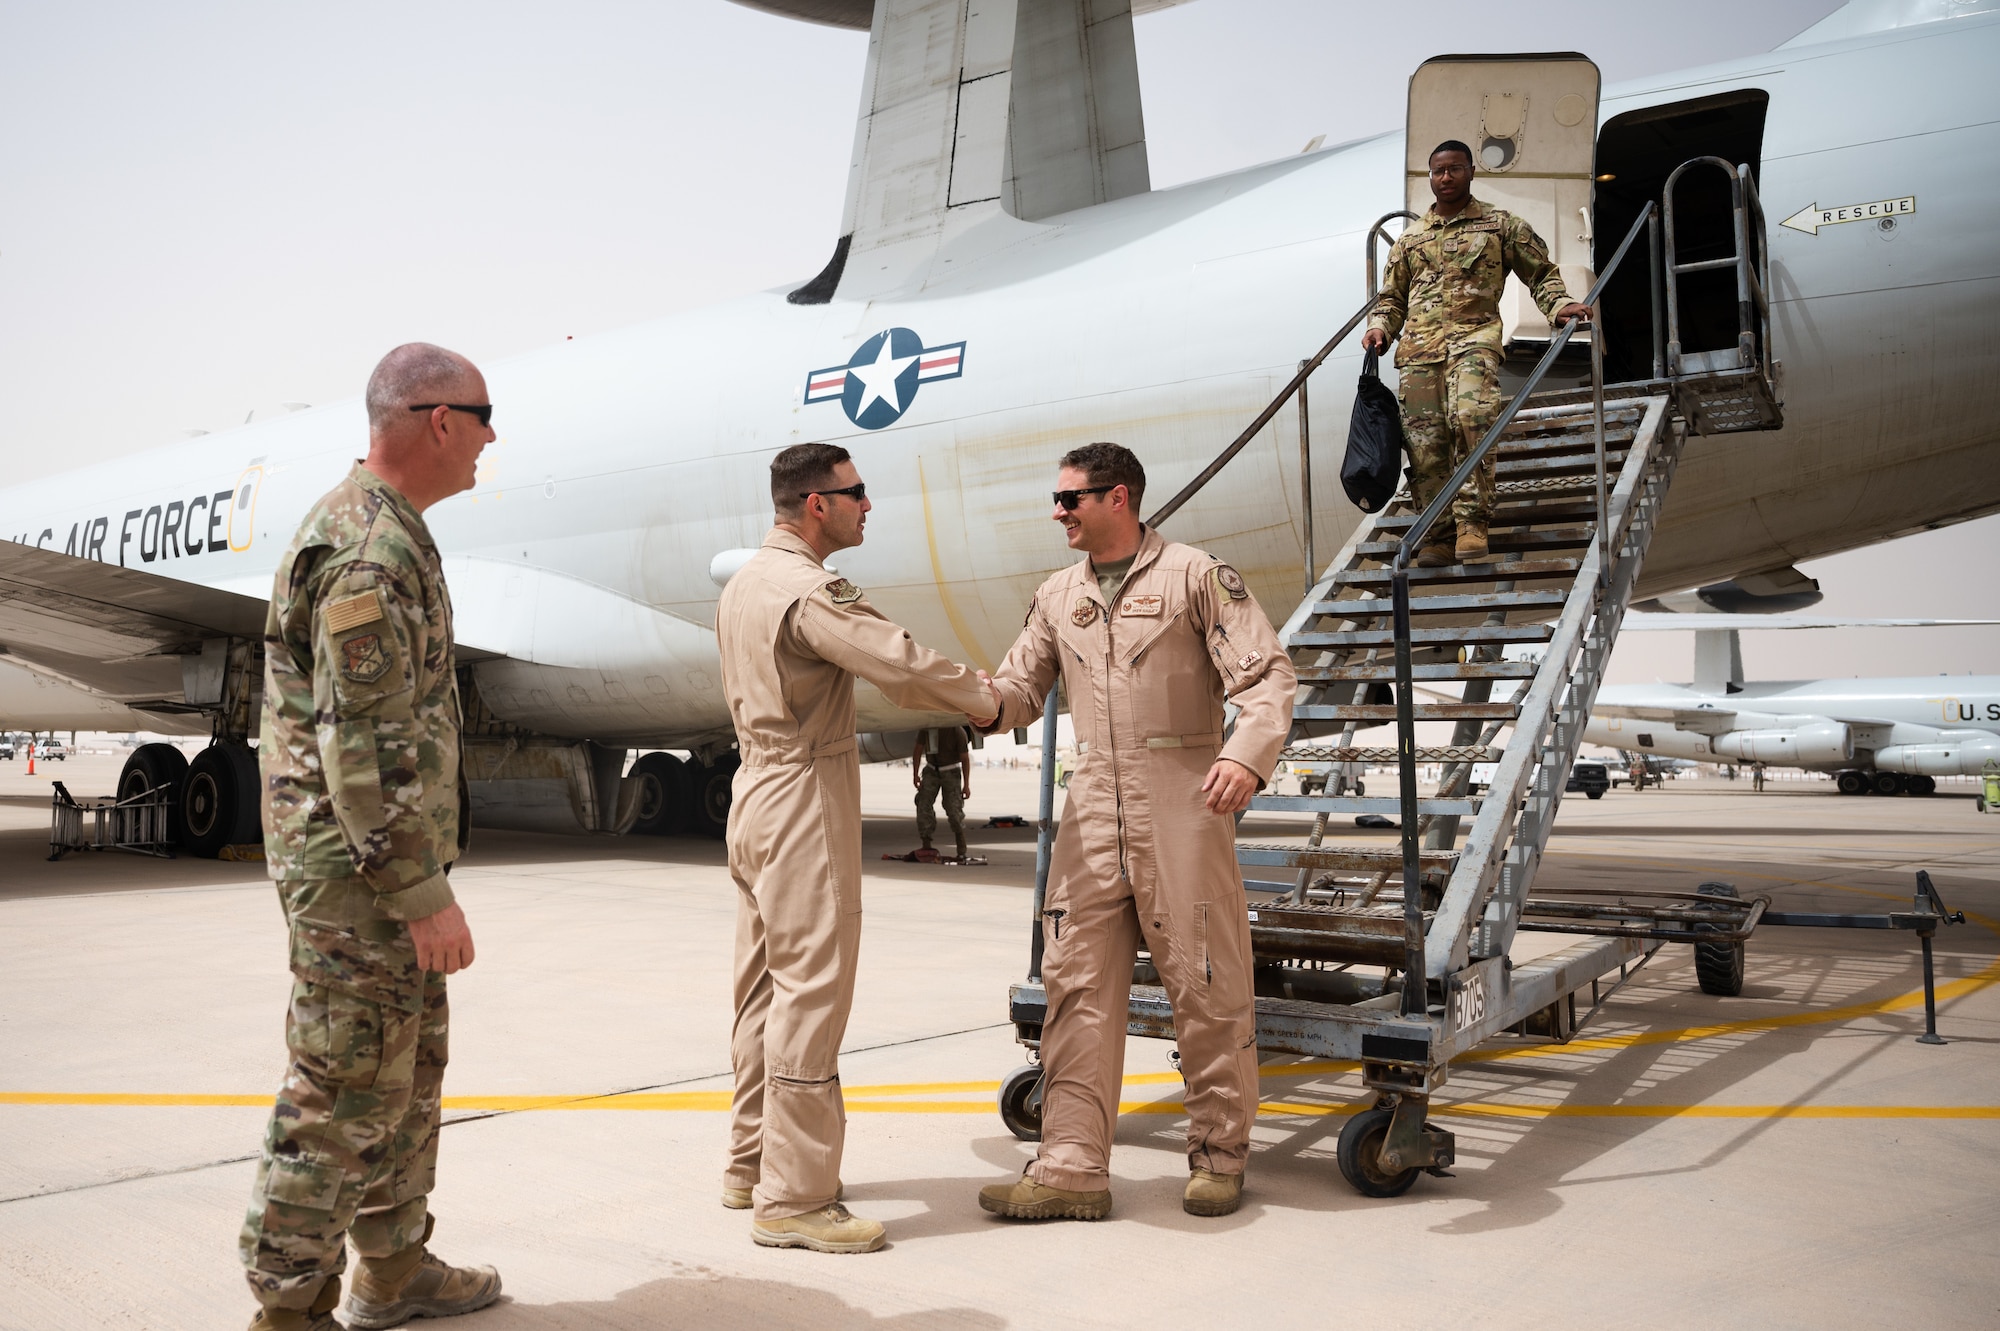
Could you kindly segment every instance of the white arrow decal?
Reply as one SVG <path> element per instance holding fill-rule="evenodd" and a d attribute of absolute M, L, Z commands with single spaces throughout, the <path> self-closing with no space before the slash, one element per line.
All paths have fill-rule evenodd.
<path fill-rule="evenodd" d="M 1782 221 L 1781 225 L 1815 236 L 1820 227 L 1849 222 L 1915 214 L 1916 196 L 1908 196 L 1903 198 L 1883 200 L 1856 205 L 1822 208 L 1816 202 Z"/>

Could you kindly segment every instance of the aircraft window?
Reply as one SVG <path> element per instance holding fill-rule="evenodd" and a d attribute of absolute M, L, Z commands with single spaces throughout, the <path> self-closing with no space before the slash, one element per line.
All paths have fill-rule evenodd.
<path fill-rule="evenodd" d="M 238 492 L 236 507 L 240 511 L 248 508 L 253 491 L 253 486 L 245 485 Z"/>
<path fill-rule="evenodd" d="M 1510 138 L 1495 138 L 1489 137 L 1483 143 L 1480 150 L 1480 166 L 1482 170 L 1495 171 L 1502 170 L 1512 163 L 1518 150 L 1515 141 Z"/>

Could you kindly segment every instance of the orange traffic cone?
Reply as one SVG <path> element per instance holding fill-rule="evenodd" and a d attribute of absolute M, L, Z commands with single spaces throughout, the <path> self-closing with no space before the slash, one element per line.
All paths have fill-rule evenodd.
<path fill-rule="evenodd" d="M 31 740 L 27 746 L 27 755 L 28 761 L 26 775 L 35 775 L 35 766 L 34 761 L 35 751 L 33 742 Z"/>

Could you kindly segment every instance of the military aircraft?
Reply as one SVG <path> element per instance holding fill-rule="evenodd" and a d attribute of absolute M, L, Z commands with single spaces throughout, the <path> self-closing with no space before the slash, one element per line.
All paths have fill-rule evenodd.
<path fill-rule="evenodd" d="M 1691 684 L 1626 684 L 1601 687 L 1585 730 L 1586 742 L 1695 761 L 1799 768 L 1832 773 L 1841 794 L 1932 794 L 1939 776 L 1977 776 L 2000 763 L 2000 676 L 1952 675 L 1795 681 L 1745 681 L 1738 635 L 1739 631 L 1859 627 L 1920 628 L 1994 624 L 1994 620 L 1866 619 L 1780 614 L 1628 614 L 1623 631 L 1694 630 L 1697 636 L 1696 678 Z"/>
<path fill-rule="evenodd" d="M 769 524 L 766 463 L 784 445 L 823 439 L 851 447 L 877 504 L 868 542 L 835 561 L 885 611 L 944 652 L 991 667 L 1012 640 L 1032 587 L 1068 558 L 1046 519 L 1050 475 L 1067 447 L 1110 437 L 1137 449 L 1162 497 L 1202 470 L 1365 298 L 1374 225 L 1403 206 L 1413 147 L 1395 132 L 1168 189 L 1150 189 L 1132 22 L 1144 1 L 758 0 L 765 10 L 871 29 L 843 226 L 819 275 L 721 305 L 483 367 L 500 411 L 476 489 L 432 511 L 458 612 L 470 785 L 479 821 L 600 831 L 721 830 L 734 760 L 711 623 L 718 588 Z M 1986 391 L 2000 250 L 1993 166 L 2000 133 L 1984 95 L 2000 56 L 2000 0 L 1857 0 L 1773 52 L 1598 90 L 1594 74 L 1559 98 L 1490 89 L 1477 143 L 1482 189 L 1500 191 L 1548 237 L 1575 293 L 1679 165 L 1703 156 L 1749 167 L 1769 211 L 1773 344 L 1783 365 L 1784 428 L 1691 440 L 1645 574 L 1646 595 L 1733 578 L 2000 510 Z M 362 450 L 364 413 L 349 400 L 0 490 L 0 645 L 8 661 L 75 690 L 75 716 L 44 707 L 34 724 L 207 733 L 213 741 L 183 774 L 173 750 L 135 750 L 122 788 L 176 783 L 188 846 L 204 852 L 257 836 L 253 736 L 264 604 L 274 565 L 300 517 Z M 1233 561 L 1275 617 L 1297 600 L 1307 518 L 1296 461 L 1303 423 L 1294 403 L 1172 521 L 1171 534 Z M 1612 381 L 1647 380 L 1656 292 L 1640 264 L 1610 284 L 1598 324 Z M 1736 335 L 1737 292 L 1720 271 L 1688 278 L 1678 304 L 1685 351 L 1697 359 Z M 1675 199 L 1683 258 L 1730 252 L 1726 173 L 1691 176 Z M 1324 475 L 1360 353 L 1351 338 L 1315 380 Z M 1506 174 L 1538 140 L 1575 143 L 1588 167 L 1544 191 Z M 864 753 L 907 752 L 883 733 L 946 720 L 900 713 L 863 688 Z M 1361 517 L 1325 482 L 1309 503 L 1321 550 L 1337 548 Z M 1510 344 L 1532 351 L 1548 333 L 1513 302 Z"/>

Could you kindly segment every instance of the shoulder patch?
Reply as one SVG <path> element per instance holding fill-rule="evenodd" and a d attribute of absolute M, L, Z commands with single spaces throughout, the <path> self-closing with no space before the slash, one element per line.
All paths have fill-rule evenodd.
<path fill-rule="evenodd" d="M 368 684 L 377 681 L 387 672 L 391 663 L 389 655 L 384 649 L 380 635 L 375 632 L 351 637 L 340 644 L 340 669 L 343 676 L 358 683 Z"/>
<path fill-rule="evenodd" d="M 1216 564 L 1214 571 L 1214 576 L 1219 587 L 1232 599 L 1245 599 L 1248 595 L 1247 587 L 1241 576 L 1233 567 L 1226 564 Z"/>
<path fill-rule="evenodd" d="M 326 632 L 331 633 L 344 633 L 349 629 L 372 623 L 382 618 L 382 592 L 372 587 L 364 592 L 356 592 L 351 596 L 342 596 L 326 603 Z"/>
<path fill-rule="evenodd" d="M 844 605 L 858 601 L 864 595 L 859 587 L 843 577 L 827 583 L 823 589 L 833 604 Z"/>

